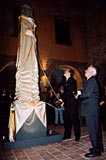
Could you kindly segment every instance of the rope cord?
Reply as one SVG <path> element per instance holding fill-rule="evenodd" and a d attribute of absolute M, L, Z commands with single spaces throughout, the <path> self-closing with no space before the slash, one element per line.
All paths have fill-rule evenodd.
<path fill-rule="evenodd" d="M 57 110 L 60 110 L 60 108 L 58 108 L 54 107 L 53 105 L 47 102 L 44 102 L 47 104 L 51 107 Z M 61 108 L 65 108 L 63 106 Z"/>
<path fill-rule="evenodd" d="M 45 72 L 44 71 L 42 66 L 43 66 L 39 57 L 37 53 L 36 48 L 35 49 L 36 56 L 38 60 L 38 61 L 44 76 L 45 76 L 48 83 L 54 94 L 58 101 L 59 99 L 56 94 L 56 93 L 53 88 Z M 36 42 L 35 41 L 35 43 L 36 43 Z"/>

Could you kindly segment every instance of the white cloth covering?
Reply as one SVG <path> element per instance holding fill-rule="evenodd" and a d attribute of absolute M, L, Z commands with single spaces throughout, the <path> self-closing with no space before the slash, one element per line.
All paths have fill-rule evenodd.
<path fill-rule="evenodd" d="M 35 111 L 35 112 L 41 121 L 44 126 L 46 127 L 46 116 L 45 103 L 41 101 L 40 102 L 39 91 L 39 87 L 38 82 L 39 84 L 38 68 L 36 43 L 36 39 L 34 34 L 36 25 L 35 24 L 33 19 L 24 16 L 20 16 L 22 17 L 19 17 L 19 26 L 20 30 L 18 47 L 17 54 L 17 60 L 16 65 L 17 69 L 16 76 L 16 84 L 15 99 L 14 104 L 13 102 L 15 112 L 14 114 L 15 120 L 12 120 L 13 116 L 13 112 L 9 111 L 11 112 L 10 117 L 9 126 L 10 134 L 9 132 L 10 141 L 13 141 L 14 139 L 14 132 L 13 134 L 12 130 L 15 130 L 11 128 L 14 126 L 14 125 L 12 125 L 13 121 L 15 123 L 15 126 L 16 134 L 33 111 Z"/>

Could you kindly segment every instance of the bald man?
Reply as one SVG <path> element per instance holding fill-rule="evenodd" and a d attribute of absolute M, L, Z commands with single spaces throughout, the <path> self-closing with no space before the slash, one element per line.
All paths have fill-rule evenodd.
<path fill-rule="evenodd" d="M 103 150 L 103 146 L 102 141 L 101 131 L 99 123 L 99 89 L 98 84 L 96 80 L 97 70 L 94 66 L 90 65 L 85 71 L 85 75 L 86 79 L 82 92 L 81 97 L 80 95 L 81 101 L 81 114 L 84 118 L 85 116 L 86 123 L 88 130 L 89 135 L 92 147 L 92 148 L 89 149 L 89 153 L 85 154 L 85 158 L 86 157 L 88 158 L 101 156 L 101 150 Z"/>

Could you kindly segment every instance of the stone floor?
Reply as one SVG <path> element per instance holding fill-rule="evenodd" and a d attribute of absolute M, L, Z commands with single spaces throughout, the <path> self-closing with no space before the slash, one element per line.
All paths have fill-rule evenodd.
<path fill-rule="evenodd" d="M 84 157 L 84 154 L 88 152 L 88 148 L 92 147 L 91 146 L 89 139 L 89 138 L 86 127 L 84 126 L 85 127 L 81 127 L 81 139 L 77 142 L 78 141 L 74 141 L 74 135 L 72 131 L 72 138 L 67 140 L 61 141 L 63 142 L 48 144 L 49 145 L 38 146 L 27 148 L 19 149 L 15 150 L 3 151 L 1 147 L 0 150 L 0 160 L 86 160 L 88 159 Z M 90 160 L 94 159 L 95 160 L 106 160 L 106 135 L 106 131 L 103 132 L 103 137 L 105 152 L 101 154 L 103 155 L 102 156 L 95 158 L 89 158 Z M 54 130 L 63 134 L 64 128 L 63 126 L 59 125 L 57 126 L 50 126 L 50 129 Z"/>

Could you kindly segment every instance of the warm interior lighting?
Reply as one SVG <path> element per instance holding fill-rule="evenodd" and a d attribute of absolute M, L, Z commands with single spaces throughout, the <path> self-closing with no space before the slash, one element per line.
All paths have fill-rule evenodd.
<path fill-rule="evenodd" d="M 44 58 L 42 58 L 42 70 L 45 71 L 47 70 L 48 58 L 46 57 Z"/>
<path fill-rule="evenodd" d="M 46 72 L 47 74 L 47 70 L 48 58 L 47 57 L 43 57 L 42 60 L 42 67 L 43 75 L 41 77 L 41 82 L 40 80 L 41 86 L 48 86 L 47 77 L 45 76 L 47 76 Z"/>
<path fill-rule="evenodd" d="M 41 78 L 41 82 L 42 86 L 47 86 L 48 85 L 47 80 L 46 74 L 45 76 L 44 74 Z"/>

